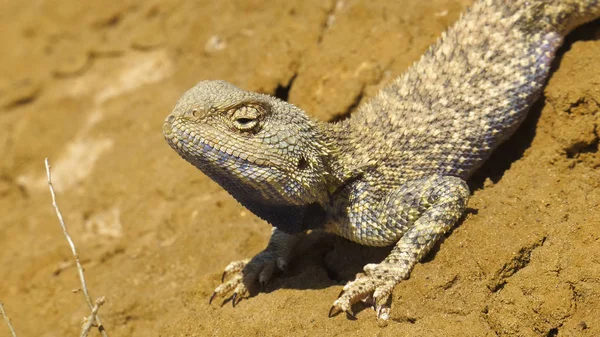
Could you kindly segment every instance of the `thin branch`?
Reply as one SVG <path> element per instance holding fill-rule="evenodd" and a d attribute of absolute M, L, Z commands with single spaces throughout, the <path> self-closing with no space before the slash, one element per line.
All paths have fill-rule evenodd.
<path fill-rule="evenodd" d="M 10 330 L 13 337 L 17 337 L 16 333 L 10 321 L 10 319 L 6 313 L 3 306 L 3 302 L 0 301 L 0 313 L 3 317 Z"/>
<path fill-rule="evenodd" d="M 105 297 L 101 297 L 97 299 L 96 298 L 95 305 L 92 309 L 91 313 L 87 318 L 85 323 L 82 329 L 81 337 L 87 337 L 87 336 L 95 321 L 97 317 L 99 308 L 105 303 Z"/>
<path fill-rule="evenodd" d="M 84 270 L 82 266 L 74 244 L 72 240 L 67 231 L 67 229 L 60 210 L 57 204 L 55 192 L 52 184 L 50 166 L 48 159 L 49 158 L 45 158 L 45 164 L 48 184 L 50 191 L 52 199 L 52 203 L 59 221 L 62 228 L 63 233 L 71 249 L 73 255 L 75 259 L 76 264 L 79 274 L 80 282 L 82 286 L 82 290 L 86 301 L 90 309 L 92 312 L 95 306 L 90 297 L 84 276 Z M 108 337 L 108 336 L 101 322 L 100 316 L 96 312 L 95 318 L 95 322 L 97 326 L 103 337 Z"/>

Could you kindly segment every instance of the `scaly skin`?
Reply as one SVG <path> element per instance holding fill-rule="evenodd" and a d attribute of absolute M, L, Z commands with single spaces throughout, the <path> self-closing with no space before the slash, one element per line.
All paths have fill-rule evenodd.
<path fill-rule="evenodd" d="M 213 297 L 233 294 L 234 301 L 249 296 L 248 287 L 254 282 L 268 282 L 276 268 L 283 269 L 288 264 L 299 235 L 309 229 L 323 229 L 364 245 L 377 246 L 396 245 L 382 263 L 365 265 L 363 274 L 347 284 L 329 312 L 344 311 L 352 317 L 351 305 L 361 300 L 373 300 L 379 318 L 388 319 L 391 290 L 402 280 L 408 278 L 413 267 L 463 214 L 470 194 L 465 181 L 489 156 L 494 149 L 515 131 L 540 93 L 556 51 L 566 34 L 575 27 L 600 16 L 600 0 L 526 1 L 481 0 L 477 2 L 408 70 L 361 107 L 348 119 L 338 123 L 315 122 L 299 108 L 270 96 L 244 91 L 222 81 L 203 81 L 185 93 L 165 121 L 163 132 L 171 147 L 228 191 L 242 204 L 275 227 L 268 247 L 253 259 L 231 263 L 224 273 L 234 275 L 215 290 Z"/>

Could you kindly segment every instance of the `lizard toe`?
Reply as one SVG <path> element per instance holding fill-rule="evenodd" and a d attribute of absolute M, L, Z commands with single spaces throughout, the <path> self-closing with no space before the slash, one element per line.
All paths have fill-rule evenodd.
<path fill-rule="evenodd" d="M 354 317 L 351 309 L 352 305 L 361 301 L 369 305 L 372 305 L 376 312 L 378 319 L 385 320 L 389 319 L 390 313 L 390 303 L 392 291 L 399 281 L 397 275 L 386 270 L 386 266 L 376 265 L 370 265 L 365 268 L 365 273 L 358 274 L 356 279 L 346 284 L 337 300 L 334 303 L 329 316 L 331 316 L 343 311 Z"/>
<path fill-rule="evenodd" d="M 243 259 L 245 260 L 235 261 L 232 262 L 226 266 L 222 275 L 221 282 L 225 282 L 224 281 L 228 274 L 229 275 L 235 273 L 241 272 L 251 259 Z"/>
<path fill-rule="evenodd" d="M 243 299 L 248 298 L 250 293 L 242 281 L 236 285 L 236 286 L 234 291 L 230 298 L 230 299 L 232 303 L 232 307 L 234 307 L 242 301 Z"/>
<path fill-rule="evenodd" d="M 376 305 L 374 309 L 375 309 L 378 321 L 379 320 L 385 321 L 389 320 L 390 316 L 391 307 L 390 306 L 386 304 L 387 305 Z"/>
<path fill-rule="evenodd" d="M 276 269 L 281 269 L 286 267 L 287 263 L 284 259 L 278 258 L 273 254 L 263 251 L 252 259 L 248 259 L 232 262 L 225 267 L 221 280 L 222 283 L 215 289 L 209 300 L 209 305 L 218 297 L 225 298 L 231 294 L 230 300 L 233 306 L 237 305 L 242 299 L 250 297 L 250 292 L 249 288 L 258 283 L 263 291 L 266 285 L 272 278 Z M 225 281 L 228 277 L 230 279 Z"/>
<path fill-rule="evenodd" d="M 332 308 L 330 311 L 330 317 L 340 312 L 344 311 L 349 319 L 356 319 L 356 318 L 352 311 L 352 305 L 360 301 L 367 300 L 370 298 L 375 288 L 375 284 L 369 277 L 361 276 L 360 277 L 346 284 L 337 300 L 333 304 Z"/>
<path fill-rule="evenodd" d="M 229 280 L 219 285 L 214 291 L 209 300 L 209 304 L 211 304 L 213 300 L 217 297 L 221 297 L 222 298 L 227 296 L 233 290 L 238 288 L 240 284 L 243 284 L 241 279 L 243 279 L 241 274 L 237 274 Z"/>

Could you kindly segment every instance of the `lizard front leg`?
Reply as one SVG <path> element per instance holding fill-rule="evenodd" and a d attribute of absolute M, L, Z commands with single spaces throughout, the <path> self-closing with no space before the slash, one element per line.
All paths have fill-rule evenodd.
<path fill-rule="evenodd" d="M 292 256 L 293 250 L 299 240 L 299 235 L 287 234 L 275 228 L 274 228 L 267 246 L 264 250 L 252 258 L 230 263 L 224 270 L 222 278 L 223 283 L 216 288 L 210 299 L 209 304 L 213 301 L 215 297 L 225 297 L 232 292 L 231 298 L 233 307 L 242 299 L 250 296 L 249 288 L 257 282 L 264 285 L 271 279 L 276 268 L 282 271 L 286 269 Z M 224 282 L 226 276 L 230 276 L 229 280 Z"/>
<path fill-rule="evenodd" d="M 405 231 L 387 258 L 379 264 L 369 264 L 364 267 L 364 274 L 359 274 L 355 280 L 346 284 L 340 296 L 334 303 L 330 312 L 330 316 L 336 312 L 345 311 L 350 317 L 354 317 L 351 309 L 351 305 L 361 300 L 373 299 L 378 318 L 385 319 L 389 318 L 389 299 L 394 288 L 400 281 L 408 278 L 412 269 L 423 257 L 461 217 L 465 209 L 469 195 L 469 190 L 465 182 L 460 178 L 444 176 L 431 178 L 412 181 L 398 189 L 392 190 L 379 209 L 385 210 L 379 218 L 379 229 L 385 223 L 386 228 L 396 228 L 400 231 Z"/>

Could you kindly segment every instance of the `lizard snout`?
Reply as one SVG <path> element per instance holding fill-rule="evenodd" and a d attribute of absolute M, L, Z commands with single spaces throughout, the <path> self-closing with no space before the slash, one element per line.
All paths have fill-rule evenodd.
<path fill-rule="evenodd" d="M 175 119 L 175 116 L 171 114 L 172 115 L 167 116 L 167 118 L 166 118 L 162 128 L 163 134 L 168 135 L 172 133 L 172 124 Z"/>

